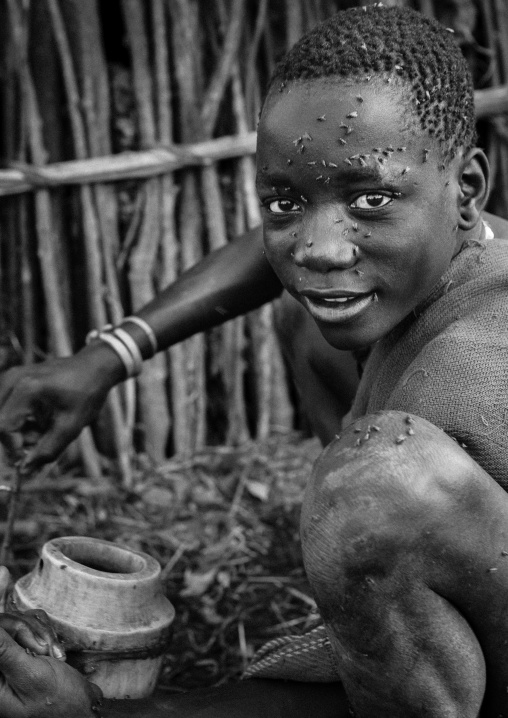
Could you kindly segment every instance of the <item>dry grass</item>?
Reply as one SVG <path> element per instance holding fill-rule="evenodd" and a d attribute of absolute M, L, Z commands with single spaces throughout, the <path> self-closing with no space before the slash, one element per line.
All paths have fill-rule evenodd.
<path fill-rule="evenodd" d="M 306 628 L 315 609 L 303 571 L 298 534 L 299 515 L 302 492 L 319 447 L 316 441 L 290 436 L 235 448 L 213 447 L 185 459 L 175 458 L 156 468 L 139 459 L 133 491 L 127 492 L 112 478 L 99 485 L 82 478 L 69 476 L 39 476 L 24 484 L 18 509 L 11 568 L 16 576 L 32 568 L 41 545 L 50 538 L 66 535 L 87 535 L 102 538 L 151 554 L 161 562 L 166 593 L 176 608 L 174 634 L 161 679 L 161 687 L 174 691 L 222 683 L 239 675 L 256 649 L 270 638 Z"/>

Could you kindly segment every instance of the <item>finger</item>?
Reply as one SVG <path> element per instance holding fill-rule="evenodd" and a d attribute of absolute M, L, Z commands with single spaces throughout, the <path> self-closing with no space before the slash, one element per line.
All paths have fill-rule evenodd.
<path fill-rule="evenodd" d="M 20 618 L 27 621 L 36 638 L 49 646 L 49 655 L 59 660 L 65 660 L 66 656 L 64 647 L 60 642 L 56 633 L 46 612 L 41 609 L 25 611 Z"/>
<path fill-rule="evenodd" d="M 79 435 L 80 428 L 77 428 L 71 423 L 67 414 L 59 414 L 55 419 L 49 430 L 42 434 L 37 444 L 31 449 L 27 453 L 22 465 L 24 470 L 32 470 L 52 461 L 56 460 L 69 443 Z"/>
<path fill-rule="evenodd" d="M 22 647 L 40 655 L 50 655 L 50 645 L 49 641 L 45 639 L 41 633 L 38 633 L 30 623 L 29 619 L 25 619 L 15 614 L 5 613 L 0 616 L 0 626 Z"/>
<path fill-rule="evenodd" d="M 27 406 L 22 402 L 11 397 L 4 405 L 0 411 L 0 441 L 6 449 L 12 461 L 20 458 L 21 452 L 25 443 L 25 437 L 29 434 L 33 436 L 36 433 L 40 434 L 42 427 L 38 426 L 31 406 Z"/>
<path fill-rule="evenodd" d="M 89 682 L 89 686 L 91 690 L 93 697 L 94 702 L 98 703 L 98 706 L 102 704 L 103 697 L 103 693 L 100 687 L 92 682 L 90 680 Z"/>
<path fill-rule="evenodd" d="M 20 397 L 18 392 L 18 395 L 10 394 L 8 399 L 4 402 L 0 412 L 0 434 L 6 434 L 21 431 L 25 425 L 29 422 L 33 425 L 35 420 L 34 409 L 30 400 L 24 400 L 23 396 Z"/>
<path fill-rule="evenodd" d="M 20 678 L 30 672 L 30 666 L 29 662 L 30 658 L 27 654 L 25 650 L 12 639 L 8 632 L 0 627 L 0 671 L 9 683 L 15 685 L 19 682 Z"/>

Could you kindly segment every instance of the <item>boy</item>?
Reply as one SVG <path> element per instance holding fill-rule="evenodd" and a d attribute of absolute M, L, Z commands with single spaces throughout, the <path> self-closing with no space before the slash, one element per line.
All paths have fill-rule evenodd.
<path fill-rule="evenodd" d="M 319 401 L 320 437 L 329 445 L 317 463 L 309 483 L 302 514 L 302 540 L 307 571 L 324 623 L 312 633 L 278 648 L 267 648 L 248 673 L 252 676 L 335 682 L 336 689 L 314 687 L 315 715 L 347 715 L 343 686 L 354 713 L 360 717 L 455 716 L 468 717 L 508 715 L 508 628 L 505 615 L 508 592 L 508 497 L 503 489 L 508 473 L 506 418 L 508 339 L 504 318 L 508 294 L 508 244 L 493 238 L 481 215 L 489 191 L 488 164 L 483 152 L 476 148 L 471 80 L 459 50 L 444 28 L 414 12 L 377 6 L 342 12 L 303 38 L 277 67 L 261 114 L 258 145 L 258 189 L 263 208 L 265 254 L 283 286 L 309 314 L 333 351 L 372 349 L 352 410 L 352 421 L 340 434 L 335 401 Z M 169 342 L 160 302 L 142 313 L 149 326 L 130 326 L 130 335 L 148 356 L 151 330 L 162 345 Z M 214 707 L 194 709 L 201 716 L 270 714 L 261 696 L 257 703 L 247 682 L 244 703 L 222 704 L 219 692 Z M 98 342 L 88 350 L 116 362 L 118 380 L 126 372 L 113 347 Z M 19 391 L 17 421 L 3 427 L 21 429 L 29 403 Z M 12 383 L 4 390 L 5 404 L 15 416 L 16 397 Z M 192 696 L 178 702 L 178 715 L 193 715 Z M 273 716 L 289 710 L 273 699 Z"/>

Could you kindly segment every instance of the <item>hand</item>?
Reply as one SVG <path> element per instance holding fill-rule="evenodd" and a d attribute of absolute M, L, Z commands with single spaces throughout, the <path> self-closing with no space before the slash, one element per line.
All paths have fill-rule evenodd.
<path fill-rule="evenodd" d="M 7 601 L 13 585 L 10 573 L 5 566 L 0 566 L 0 626 L 22 647 L 36 654 L 51 656 L 56 659 L 65 661 L 66 657 L 63 647 L 59 641 L 46 612 L 40 609 L 24 611 L 24 612 L 14 609 L 12 604 Z M 5 612 L 6 604 L 10 609 Z"/>
<path fill-rule="evenodd" d="M 21 647 L 39 655 L 51 656 L 56 659 L 65 661 L 65 652 L 59 641 L 46 613 L 41 609 L 22 612 L 12 612 L 0 614 L 0 628 L 6 631 Z"/>
<path fill-rule="evenodd" d="M 65 663 L 46 656 L 32 656 L 21 647 L 0 627 L 0 715 L 4 718 L 70 718 L 99 718 L 99 706 L 102 700 L 102 693 L 98 687 L 89 682 L 74 669 Z"/>
<path fill-rule="evenodd" d="M 19 459 L 22 453 L 26 452 L 23 462 L 23 469 L 35 469 L 48 462 L 55 460 L 71 441 L 77 437 L 82 429 L 96 417 L 111 387 L 122 379 L 122 368 L 120 360 L 107 345 L 97 342 L 71 357 L 49 360 L 40 364 L 10 369 L 0 376 L 0 440 L 7 448 L 14 460 Z"/>

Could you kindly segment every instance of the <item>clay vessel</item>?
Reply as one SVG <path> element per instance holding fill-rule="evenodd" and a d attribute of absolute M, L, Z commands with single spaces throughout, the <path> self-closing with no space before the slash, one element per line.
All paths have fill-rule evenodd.
<path fill-rule="evenodd" d="M 76 536 L 52 539 L 43 546 L 40 558 L 34 570 L 20 579 L 15 585 L 11 599 L 19 610 L 42 608 L 48 614 L 67 652 L 67 660 L 101 688 L 106 698 L 141 698 L 149 696 L 154 689 L 162 662 L 162 655 L 167 646 L 175 610 L 163 593 L 160 578 L 160 566 L 155 559 L 146 554 L 128 549 L 104 540 Z"/>

